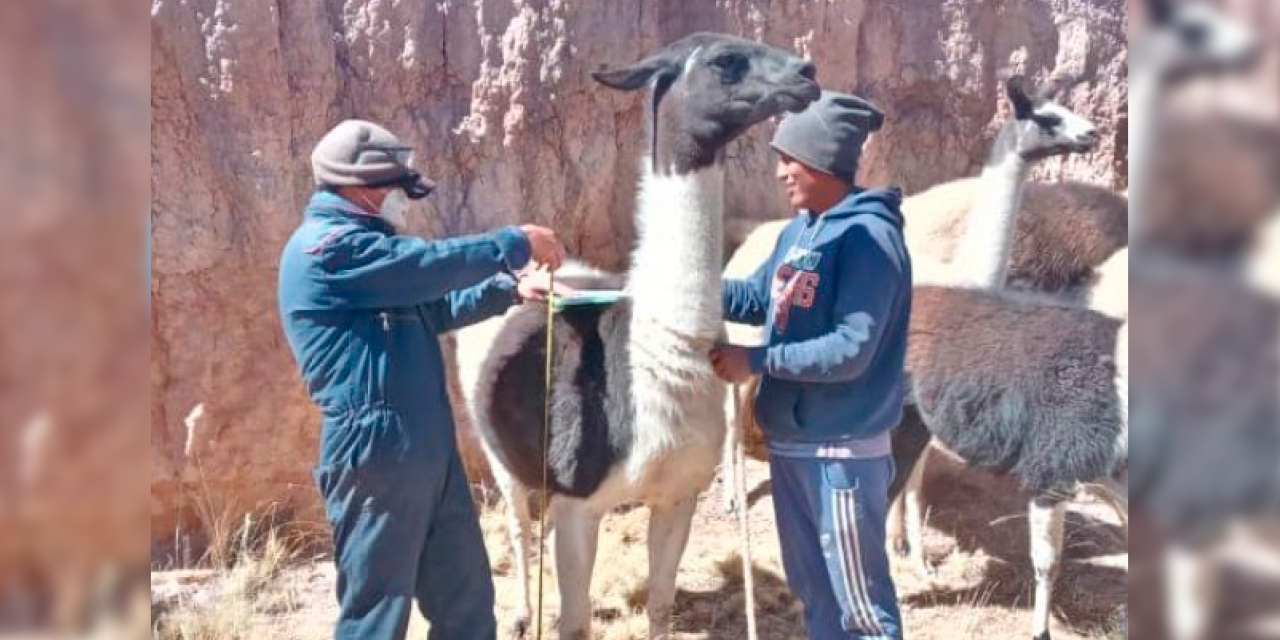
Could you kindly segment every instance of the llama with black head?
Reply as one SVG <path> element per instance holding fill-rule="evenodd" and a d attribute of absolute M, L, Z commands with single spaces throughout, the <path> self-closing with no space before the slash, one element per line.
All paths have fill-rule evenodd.
<path fill-rule="evenodd" d="M 1006 94 L 1013 115 L 1005 122 L 979 176 L 945 182 L 904 200 L 908 244 L 914 255 L 925 259 L 921 266 L 937 263 L 949 265 L 944 274 L 931 274 L 928 268 L 917 275 L 932 281 L 949 274 L 956 283 L 986 287 L 1007 286 L 1075 298 L 1089 281 L 1095 268 L 1127 243 L 1126 201 L 1121 196 L 1103 188 L 1071 182 L 1039 183 L 1027 181 L 1032 168 L 1044 159 L 1094 151 L 1102 139 L 1095 125 L 1058 102 L 1076 81 L 1061 75 L 1034 93 L 1022 76 L 1015 76 L 1006 83 Z"/>
<path fill-rule="evenodd" d="M 1064 504 L 1084 484 L 1118 487 L 1127 462 L 1127 361 L 1121 361 L 1121 322 L 1056 298 L 1005 291 L 1023 182 L 1031 160 L 1048 155 L 1092 150 L 1099 139 L 1092 125 L 1074 115 L 1074 127 L 1067 116 L 1031 117 L 1044 101 L 1032 98 L 1016 76 L 1007 86 L 1015 117 L 1002 131 L 981 178 L 983 196 L 976 198 L 953 262 L 944 265 L 922 260 L 916 281 L 907 362 L 911 383 L 903 430 L 923 424 L 938 444 L 973 466 L 1014 476 L 1032 497 L 1028 509 L 1032 562 L 1035 572 L 1033 635 L 1039 640 L 1048 640 L 1052 586 L 1062 549 Z M 923 550 L 922 480 L 928 449 L 914 463 L 899 470 L 908 478 L 890 521 L 899 550 L 908 547 L 918 568 L 929 569 Z M 1058 125 L 1077 131 L 1065 145 L 1041 141 Z M 1125 518 L 1119 490 L 1102 492 Z"/>
<path fill-rule="evenodd" d="M 1012 264 L 1020 266 L 1019 278 L 1048 288 L 1057 284 L 1052 273 L 1055 260 L 1043 255 L 1015 255 L 1015 248 L 1024 248 L 1014 220 L 1023 216 L 1023 200 L 1030 171 L 1038 162 L 1053 157 L 1094 151 L 1101 139 L 1095 124 L 1053 100 L 1066 87 L 1066 80 L 1061 78 L 1035 93 L 1022 75 L 1008 79 L 1005 92 L 1013 113 L 1001 128 L 979 177 L 941 184 L 904 201 L 904 214 L 908 221 L 908 242 L 915 254 L 928 258 L 921 266 L 944 262 L 942 270 L 927 268 L 916 276 L 916 281 L 945 281 L 950 284 L 994 289 L 1006 286 Z M 958 217 L 953 210 L 957 203 L 968 202 L 969 209 Z M 1108 240 L 1110 252 L 1123 245 L 1123 238 Z M 1072 215 L 1072 211 L 1058 211 L 1054 215 Z"/>
<path fill-rule="evenodd" d="M 593 72 L 594 80 L 624 92 L 647 88 L 649 137 L 642 169 L 637 216 L 638 241 L 627 278 L 628 298 L 607 308 L 570 308 L 558 314 L 554 329 L 555 345 L 548 466 L 551 517 L 555 527 L 555 557 L 561 600 L 560 637 L 588 638 L 591 614 L 589 590 L 601 517 L 621 504 L 640 502 L 650 506 L 648 604 L 649 638 L 668 637 L 678 563 L 686 545 L 697 496 L 712 480 L 724 437 L 723 388 L 710 367 L 707 351 L 722 333 L 720 268 L 723 248 L 724 147 L 753 125 L 778 114 L 801 110 L 820 95 L 812 64 L 772 47 L 720 34 L 695 34 L 663 47 L 635 65 Z M 528 572 L 529 496 L 542 482 L 540 443 L 544 409 L 545 307 L 526 306 L 507 315 L 479 372 L 471 401 L 480 438 L 508 504 L 518 578 L 526 584 L 520 614 L 528 622 Z"/>
<path fill-rule="evenodd" d="M 953 260 L 941 263 L 931 251 L 916 263 L 915 285 L 957 286 L 990 291 L 1005 290 L 1017 237 L 1017 223 L 1022 214 L 1021 201 L 1028 173 L 1036 161 L 1055 156 L 1093 151 L 1100 140 L 1095 124 L 1051 100 L 1063 87 L 1062 79 L 1050 84 L 1038 94 L 1031 92 L 1023 76 L 1014 76 L 1006 82 L 1006 91 L 1013 115 L 1002 127 L 975 188 L 964 231 L 955 247 Z M 908 476 L 902 496 L 895 503 L 890 520 L 890 538 L 899 551 L 910 550 L 917 567 L 928 570 L 922 547 L 923 512 L 921 482 L 928 457 L 926 450 L 914 465 L 914 473 Z M 938 186 L 910 199 L 914 202 L 906 214 L 926 217 L 937 210 L 945 210 L 946 197 L 957 195 L 951 186 L 965 180 Z M 925 238 L 916 238 L 927 246 L 934 248 Z M 913 319 L 913 326 L 924 326 L 919 319 Z"/>

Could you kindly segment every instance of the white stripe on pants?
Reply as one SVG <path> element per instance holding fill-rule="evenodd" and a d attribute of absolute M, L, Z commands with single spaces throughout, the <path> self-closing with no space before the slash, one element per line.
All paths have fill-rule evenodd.
<path fill-rule="evenodd" d="M 846 596 L 862 630 L 872 633 L 885 634 L 868 593 L 865 574 L 862 567 L 860 538 L 857 530 L 855 490 L 832 490 L 832 513 L 833 527 L 837 538 L 844 583 L 846 587 Z"/>

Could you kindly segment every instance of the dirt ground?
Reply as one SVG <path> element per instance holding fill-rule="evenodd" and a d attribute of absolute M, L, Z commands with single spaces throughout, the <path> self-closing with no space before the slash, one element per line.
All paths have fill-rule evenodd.
<path fill-rule="evenodd" d="M 908 637 L 917 640 L 964 638 L 1023 639 L 1029 635 L 1032 574 L 1029 562 L 1024 498 L 1008 480 L 960 468 L 936 455 L 926 482 L 929 510 L 926 549 L 940 570 L 933 585 L 917 576 L 904 562 L 894 568 L 903 609 Z M 1127 555 L 1116 517 L 1099 503 L 1073 503 L 1067 519 L 1065 551 L 1054 598 L 1054 637 L 1060 640 L 1118 638 L 1126 592 Z M 740 639 L 746 636 L 737 523 L 721 504 L 718 484 L 702 497 L 678 580 L 674 628 L 680 640 Z M 602 640 L 646 637 L 643 582 L 648 570 L 644 541 L 648 511 L 630 508 L 605 519 L 592 591 L 595 608 L 595 637 Z M 752 461 L 747 471 L 760 638 L 782 640 L 805 638 L 799 606 L 787 589 L 779 558 L 766 465 Z M 336 609 L 332 594 L 333 564 L 320 559 L 291 567 L 274 585 L 273 607 L 260 607 L 253 636 L 300 640 L 319 640 L 329 636 Z M 499 622 L 505 638 L 510 636 L 517 591 L 499 501 L 489 499 L 481 516 L 496 580 Z M 552 639 L 557 603 L 554 578 L 548 565 L 545 626 Z M 409 637 L 425 638 L 426 622 L 414 619 Z M 159 573 L 152 578 L 163 583 L 167 576 Z"/>

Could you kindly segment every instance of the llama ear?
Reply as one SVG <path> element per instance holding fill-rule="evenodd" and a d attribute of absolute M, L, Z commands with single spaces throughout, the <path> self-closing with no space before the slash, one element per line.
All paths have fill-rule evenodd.
<path fill-rule="evenodd" d="M 1057 100 L 1065 93 L 1082 82 L 1080 77 L 1068 74 L 1058 74 L 1051 77 L 1038 94 L 1041 100 L 1051 101 L 1052 100 Z"/>
<path fill-rule="evenodd" d="M 629 66 L 613 68 L 602 68 L 591 72 L 592 79 L 608 87 L 619 90 L 632 91 L 644 87 L 655 75 L 671 69 L 673 65 L 664 56 L 651 56 L 651 57 Z"/>
<path fill-rule="evenodd" d="M 1015 75 L 1008 80 L 1006 84 L 1007 94 L 1014 109 L 1015 119 L 1024 120 L 1029 118 L 1034 114 L 1036 102 L 1027 91 L 1025 77 L 1021 75 Z"/>
<path fill-rule="evenodd" d="M 880 130 L 884 126 L 885 117 L 883 113 L 877 110 L 872 110 L 867 117 L 867 132 L 875 132 Z"/>
<path fill-rule="evenodd" d="M 1148 13 L 1148 19 L 1152 24 L 1159 25 L 1167 24 L 1172 19 L 1174 12 L 1174 7 L 1171 0 L 1146 0 L 1146 5 Z"/>

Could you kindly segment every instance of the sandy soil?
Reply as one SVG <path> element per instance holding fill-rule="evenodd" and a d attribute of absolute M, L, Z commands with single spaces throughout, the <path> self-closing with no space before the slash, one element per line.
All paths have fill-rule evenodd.
<path fill-rule="evenodd" d="M 895 572 L 909 637 L 920 640 L 961 638 L 1024 639 L 1029 635 L 1032 574 L 1027 552 L 1025 499 L 1010 481 L 959 467 L 936 456 L 926 483 L 929 507 L 927 551 L 938 567 L 938 577 L 932 584 L 916 575 L 906 563 L 898 563 Z M 1067 519 L 1065 556 L 1056 585 L 1054 635 L 1058 640 L 1120 637 L 1117 630 L 1126 595 L 1127 554 L 1116 516 L 1099 503 L 1074 503 Z M 717 486 L 703 496 L 696 515 L 692 537 L 679 576 L 674 627 L 681 640 L 739 639 L 746 636 L 738 531 L 735 519 L 724 510 Z M 592 590 L 595 606 L 595 636 L 601 639 L 643 638 L 647 625 L 643 610 L 643 582 L 648 569 L 644 541 L 648 511 L 629 508 L 605 520 Z M 804 639 L 799 606 L 787 590 L 778 553 L 766 465 L 749 462 L 750 513 L 757 594 L 757 618 L 761 639 Z M 321 558 L 292 567 L 277 582 L 272 606 L 262 607 L 255 626 L 264 638 L 319 640 L 329 636 L 334 613 L 332 564 Z M 494 568 L 501 632 L 510 638 L 517 591 L 499 502 L 489 499 L 481 517 Z M 557 602 L 554 577 L 547 566 L 545 621 L 548 638 L 553 637 Z M 409 637 L 423 638 L 428 624 L 415 618 Z M 177 573 L 153 575 L 153 584 L 176 580 Z"/>

